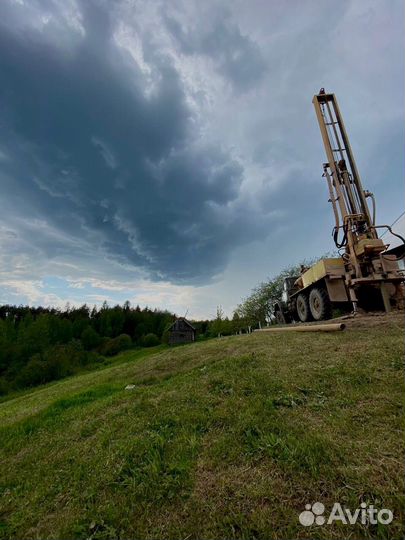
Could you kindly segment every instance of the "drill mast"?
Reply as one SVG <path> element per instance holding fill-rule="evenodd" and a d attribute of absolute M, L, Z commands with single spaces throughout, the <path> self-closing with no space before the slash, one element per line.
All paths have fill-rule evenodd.
<path fill-rule="evenodd" d="M 384 225 L 378 226 L 375 222 L 375 202 L 373 194 L 364 190 L 336 98 L 334 94 L 328 93 L 322 88 L 318 94 L 314 96 L 313 101 L 328 161 L 323 166 L 323 175 L 326 179 L 335 219 L 333 234 L 336 246 L 345 250 L 342 255 L 344 263 L 345 284 L 355 309 L 357 304 L 357 292 L 362 288 L 372 285 L 380 287 L 386 311 L 390 310 L 389 293 L 389 283 L 397 288 L 402 278 L 396 261 L 383 253 L 387 247 L 376 232 L 379 227 L 388 227 Z M 367 200 L 368 196 L 372 198 L 373 210 L 371 215 Z"/>
<path fill-rule="evenodd" d="M 327 181 L 331 202 L 335 217 L 334 240 L 338 248 L 345 247 L 346 253 L 345 260 L 354 266 L 356 277 L 361 278 L 364 272 L 361 267 L 368 257 L 377 255 L 386 249 L 384 243 L 379 239 L 375 226 L 375 204 L 373 195 L 369 192 L 364 190 L 362 184 L 344 124 L 335 95 L 326 93 L 322 88 L 318 95 L 314 96 L 313 101 L 327 157 L 328 162 L 324 164 L 324 176 Z M 373 214 L 371 216 L 366 197 L 372 197 L 373 203 Z M 343 239 L 338 241 L 339 232 Z"/>

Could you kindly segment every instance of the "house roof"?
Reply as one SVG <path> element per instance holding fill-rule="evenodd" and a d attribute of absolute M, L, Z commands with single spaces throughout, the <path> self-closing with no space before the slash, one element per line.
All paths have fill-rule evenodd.
<path fill-rule="evenodd" d="M 193 330 L 196 331 L 196 330 L 189 321 L 188 321 L 183 317 L 179 318 L 177 318 L 171 325 L 169 328 L 169 330 L 171 330 L 173 326 L 174 326 L 176 322 L 181 321 L 182 321 L 187 325 Z"/>

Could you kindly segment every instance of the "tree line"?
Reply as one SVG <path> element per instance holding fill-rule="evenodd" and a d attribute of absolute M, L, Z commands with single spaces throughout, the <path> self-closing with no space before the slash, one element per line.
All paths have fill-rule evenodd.
<path fill-rule="evenodd" d="M 135 347 L 149 347 L 167 343 L 169 327 L 177 316 L 166 310 L 152 310 L 148 308 L 132 307 L 129 302 L 111 307 L 106 302 L 99 308 L 90 308 L 85 304 L 79 308 L 67 305 L 65 309 L 6 305 L 0 306 L 0 396 L 19 389 L 34 386 L 64 377 L 109 361 L 107 359 L 124 350 Z M 221 307 L 217 308 L 216 316 L 213 320 L 191 321 L 197 332 L 197 340 L 248 332 L 272 322 L 275 302 L 281 297 L 284 278 L 299 275 L 301 266 L 312 266 L 319 258 L 285 268 L 277 275 L 258 284 L 252 291 L 237 307 L 231 319 L 225 316 Z"/>
<path fill-rule="evenodd" d="M 298 276 L 302 265 L 310 266 L 314 261 L 312 261 L 290 266 L 282 270 L 279 274 L 260 283 L 252 289 L 251 293 L 240 302 L 235 310 L 231 319 L 225 317 L 222 308 L 218 306 L 216 317 L 212 322 L 210 326 L 211 334 L 218 336 L 226 336 L 234 334 L 248 333 L 255 329 L 265 326 L 273 322 L 274 305 L 280 299 L 283 288 L 283 282 L 286 277 Z"/>
<path fill-rule="evenodd" d="M 273 321 L 274 305 L 281 297 L 283 287 L 284 279 L 288 277 L 299 276 L 300 272 L 302 266 L 310 267 L 313 262 L 304 261 L 303 263 L 292 265 L 284 269 L 274 277 L 270 278 L 265 281 L 260 283 L 254 288 L 249 296 L 244 299 L 237 307 L 234 314 L 239 319 L 244 322 L 245 326 L 256 328 L 262 326 L 269 324 Z"/>
<path fill-rule="evenodd" d="M 243 299 L 236 309 L 233 315 L 233 320 L 234 326 L 245 329 L 261 327 L 270 324 L 274 322 L 274 308 L 275 304 L 281 297 L 283 287 L 284 279 L 288 277 L 299 276 L 303 268 L 309 268 L 321 259 L 329 258 L 339 256 L 336 252 L 327 253 L 319 257 L 304 260 L 297 264 L 291 265 L 285 268 L 276 275 L 258 284 L 252 291 L 250 295 Z"/>
<path fill-rule="evenodd" d="M 86 305 L 71 308 L 68 304 L 65 309 L 6 305 L 0 306 L 0 396 L 15 390 L 34 386 L 62 378 L 95 365 L 108 362 L 108 358 L 124 350 L 135 347 L 149 347 L 158 345 L 167 341 L 168 329 L 176 316 L 168 311 L 137 307 L 133 308 L 128 301 L 122 306 L 109 307 L 106 302 L 99 308 L 90 308 Z M 209 321 L 192 322 L 201 337 L 209 337 Z"/>

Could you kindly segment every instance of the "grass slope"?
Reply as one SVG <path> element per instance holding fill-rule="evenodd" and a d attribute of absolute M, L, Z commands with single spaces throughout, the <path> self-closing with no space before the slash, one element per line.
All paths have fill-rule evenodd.
<path fill-rule="evenodd" d="M 354 327 L 341 334 L 258 334 L 224 338 L 149 354 L 125 352 L 117 365 L 54 383 L 0 404 L 0 538 L 177 538 L 342 538 L 352 534 L 354 538 L 403 538 L 404 502 L 404 416 L 403 341 L 402 320 L 384 319 L 372 330 Z M 333 525 L 302 527 L 297 519 L 305 504 L 321 500 L 329 510 L 336 500 L 354 510 L 362 501 L 394 510 L 394 521 L 389 526 Z M 132 391 L 123 389 L 129 382 L 136 385 Z"/>

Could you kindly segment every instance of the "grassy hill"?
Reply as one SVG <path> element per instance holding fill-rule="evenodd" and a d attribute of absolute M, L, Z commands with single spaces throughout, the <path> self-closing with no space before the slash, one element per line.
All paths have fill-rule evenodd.
<path fill-rule="evenodd" d="M 404 431 L 403 323 L 402 319 L 377 317 L 371 328 L 355 324 L 344 332 L 331 334 L 301 333 L 243 335 L 157 351 L 123 353 L 118 364 L 42 387 L 0 404 L 0 538 L 184 538 L 339 538 L 352 534 L 356 538 L 403 538 L 404 529 Z M 389 526 L 335 525 L 303 527 L 297 519 L 305 504 L 321 501 L 329 510 L 335 501 L 355 510 L 362 501 L 393 510 L 395 519 Z M 133 390 L 125 390 L 127 384 L 135 384 Z"/>

